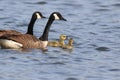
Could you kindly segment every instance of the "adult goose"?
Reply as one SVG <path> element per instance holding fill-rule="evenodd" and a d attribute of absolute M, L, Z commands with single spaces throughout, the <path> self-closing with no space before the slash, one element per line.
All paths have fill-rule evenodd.
<path fill-rule="evenodd" d="M 45 50 L 47 49 L 48 39 L 49 32 L 51 25 L 52 24 L 54 20 L 62 20 L 66 21 L 66 18 L 65 20 L 59 12 L 53 12 L 50 16 L 46 25 L 43 33 L 41 37 L 38 39 L 35 37 L 31 35 L 27 34 L 13 35 L 7 35 L 9 34 L 1 36 L 0 38 L 0 42 L 1 48 L 9 49 L 13 49 L 26 48 L 39 48 Z"/>
<path fill-rule="evenodd" d="M 33 27 L 36 20 L 42 18 L 46 18 L 41 14 L 43 13 L 37 11 L 33 13 L 29 24 L 28 26 L 28 30 L 27 30 L 26 34 L 30 34 L 33 35 Z M 19 34 L 23 34 L 22 33 L 15 30 L 0 30 L 0 36 L 2 36 L 6 34 L 17 34 L 15 35 Z"/>

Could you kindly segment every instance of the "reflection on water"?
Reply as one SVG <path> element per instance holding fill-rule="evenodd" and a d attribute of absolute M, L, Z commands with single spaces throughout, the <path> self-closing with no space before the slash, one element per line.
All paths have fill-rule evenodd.
<path fill-rule="evenodd" d="M 49 0 L 45 1 L 33 0 L 32 1 L 28 0 L 13 0 L 12 2 L 8 0 L 0 0 L 1 5 L 0 6 L 0 29 L 12 29 L 17 30 L 24 33 L 26 32 L 28 23 L 29 23 L 32 13 L 37 10 L 42 12 L 45 16 L 49 16 L 53 11 L 57 11 L 61 12 L 64 17 L 69 21 L 65 22 L 59 21 L 54 21 L 50 30 L 49 39 L 50 40 L 57 40 L 60 34 L 65 34 L 68 36 L 73 38 L 75 42 L 74 43 L 74 49 L 72 50 L 62 49 L 58 47 L 57 48 L 53 47 L 48 47 L 48 51 L 42 51 L 38 49 L 17 50 L 3 49 L 0 50 L 0 79 L 3 80 L 120 80 L 120 61 L 119 55 L 120 49 L 120 9 L 119 11 L 120 4 L 120 0 L 116 0 L 112 1 L 104 0 L 71 0 L 67 1 L 63 0 Z M 35 36 L 39 37 L 42 33 L 45 25 L 47 21 L 47 19 L 42 19 L 44 20 L 39 20 L 35 23 L 34 32 Z"/>

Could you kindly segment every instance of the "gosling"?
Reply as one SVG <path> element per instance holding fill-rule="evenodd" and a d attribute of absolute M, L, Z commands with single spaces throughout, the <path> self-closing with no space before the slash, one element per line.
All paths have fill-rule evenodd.
<path fill-rule="evenodd" d="M 50 41 L 48 42 L 48 46 L 55 47 L 63 47 L 61 46 L 65 45 L 65 41 L 67 38 L 67 36 L 63 34 L 61 34 L 60 37 L 59 41 Z"/>
<path fill-rule="evenodd" d="M 68 44 L 63 45 L 62 48 L 65 49 L 73 49 L 73 42 L 74 42 L 73 38 L 70 38 L 68 42 Z"/>

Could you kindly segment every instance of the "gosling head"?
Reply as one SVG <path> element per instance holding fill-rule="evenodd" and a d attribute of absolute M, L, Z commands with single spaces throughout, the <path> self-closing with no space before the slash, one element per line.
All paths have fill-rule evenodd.
<path fill-rule="evenodd" d="M 70 37 L 69 42 L 69 43 L 67 44 L 72 45 L 74 41 L 72 37 L 71 39 Z"/>
<path fill-rule="evenodd" d="M 47 18 L 43 16 L 41 12 L 37 11 L 35 12 L 34 12 L 32 17 L 36 19 Z"/>
<path fill-rule="evenodd" d="M 60 40 L 64 40 L 67 39 L 67 36 L 63 34 L 60 35 Z"/>

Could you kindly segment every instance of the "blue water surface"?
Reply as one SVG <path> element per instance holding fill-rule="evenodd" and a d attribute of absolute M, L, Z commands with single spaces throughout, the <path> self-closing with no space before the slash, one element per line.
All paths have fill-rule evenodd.
<path fill-rule="evenodd" d="M 25 51 L 5 49 L 0 49 L 0 80 L 120 80 L 120 0 L 64 0 L 11 0 L 13 1 L 7 0 L 0 0 L 0 29 L 11 29 L 19 31 L 23 33 L 25 33 L 27 29 L 27 26 L 30 20 L 31 16 L 34 11 L 38 11 L 42 12 L 45 16 L 49 17 L 50 14 L 55 11 L 59 12 L 67 19 L 66 23 L 65 21 L 54 21 L 54 22 L 51 27 L 49 35 L 49 40 L 55 40 L 59 38 L 60 34 L 65 34 L 70 37 L 74 38 L 74 46 L 73 50 L 69 50 L 58 48 L 52 47 L 48 47 L 48 51 L 44 52 L 38 49 L 34 49 Z M 45 25 L 47 21 L 47 19 L 43 19 L 41 20 L 37 20 L 37 21 L 34 26 L 34 34 L 38 37 L 42 34 Z"/>

